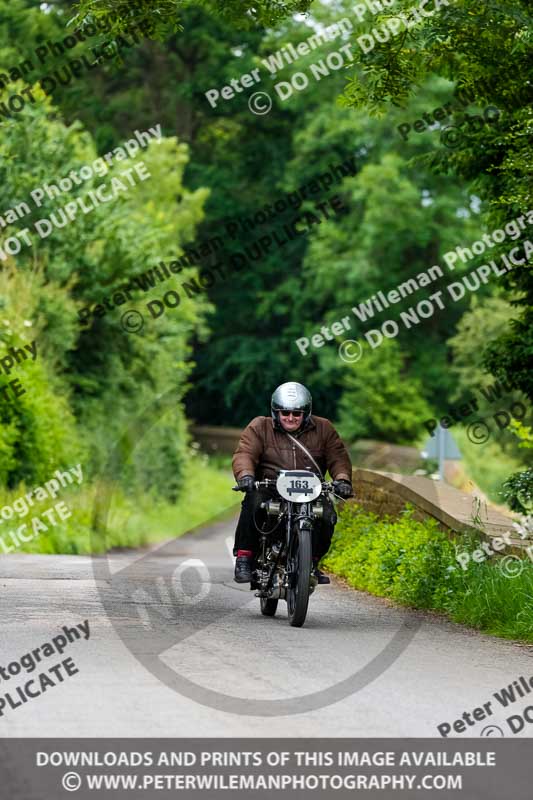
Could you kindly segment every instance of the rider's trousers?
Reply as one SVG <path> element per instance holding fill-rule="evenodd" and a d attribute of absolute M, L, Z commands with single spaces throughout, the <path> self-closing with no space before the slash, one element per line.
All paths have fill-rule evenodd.
<path fill-rule="evenodd" d="M 278 523 L 275 517 L 268 517 L 265 511 L 259 507 L 262 502 L 274 496 L 274 492 L 262 486 L 258 491 L 245 494 L 243 501 L 235 535 L 235 541 L 233 555 L 237 555 L 237 550 L 250 550 L 255 553 L 258 549 L 260 535 L 258 529 L 269 530 Z M 319 560 L 326 554 L 329 549 L 335 525 L 337 518 L 333 504 L 327 497 L 321 498 L 324 508 L 324 517 L 314 521 L 312 546 L 313 558 Z"/>

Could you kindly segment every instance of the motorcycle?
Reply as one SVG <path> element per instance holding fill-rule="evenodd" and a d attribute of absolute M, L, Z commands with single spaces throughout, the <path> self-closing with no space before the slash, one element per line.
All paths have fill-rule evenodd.
<path fill-rule="evenodd" d="M 255 596 L 260 598 L 261 611 L 264 616 L 275 616 L 280 598 L 287 602 L 288 619 L 291 626 L 300 627 L 305 623 L 310 596 L 318 584 L 312 570 L 312 536 L 313 526 L 324 515 L 324 505 L 320 498 L 324 495 L 334 495 L 333 483 L 321 481 L 313 472 L 304 470 L 280 470 L 277 479 L 267 479 L 254 482 L 255 490 L 264 487 L 273 490 L 274 497 L 261 503 L 268 519 L 274 522 L 269 530 L 260 530 L 260 545 L 253 564 L 251 589 L 257 589 Z M 238 485 L 232 490 L 240 491 Z"/>

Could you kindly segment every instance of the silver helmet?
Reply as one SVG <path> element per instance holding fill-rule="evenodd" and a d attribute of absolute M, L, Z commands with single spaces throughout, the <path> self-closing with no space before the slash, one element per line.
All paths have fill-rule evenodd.
<path fill-rule="evenodd" d="M 308 389 L 302 384 L 295 382 L 286 382 L 276 388 L 271 399 L 271 412 L 272 418 L 275 424 L 279 424 L 279 411 L 283 410 L 288 411 L 304 411 L 303 424 L 305 425 L 310 417 L 312 410 L 312 398 Z"/>

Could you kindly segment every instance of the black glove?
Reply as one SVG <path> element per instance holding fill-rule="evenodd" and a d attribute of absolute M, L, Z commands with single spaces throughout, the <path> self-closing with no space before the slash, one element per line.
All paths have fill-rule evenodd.
<path fill-rule="evenodd" d="M 245 475 L 237 481 L 238 486 L 241 491 L 248 493 L 253 491 L 255 487 L 254 486 L 254 482 L 255 480 L 253 476 L 249 475 Z"/>
<path fill-rule="evenodd" d="M 338 480 L 334 480 L 333 483 L 334 492 L 342 498 L 346 499 L 353 496 L 353 491 L 351 483 L 349 481 L 342 479 Z"/>

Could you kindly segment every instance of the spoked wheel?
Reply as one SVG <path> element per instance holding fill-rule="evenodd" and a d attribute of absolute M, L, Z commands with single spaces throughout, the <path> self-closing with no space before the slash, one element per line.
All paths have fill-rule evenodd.
<path fill-rule="evenodd" d="M 263 615 L 273 617 L 276 612 L 279 600 L 275 599 L 260 597 L 261 612 Z"/>
<path fill-rule="evenodd" d="M 301 627 L 304 623 L 306 617 L 309 599 L 310 577 L 312 564 L 311 531 L 303 528 L 293 537 L 288 561 L 290 565 L 290 584 L 287 590 L 287 606 L 290 625 L 296 627 Z"/>

